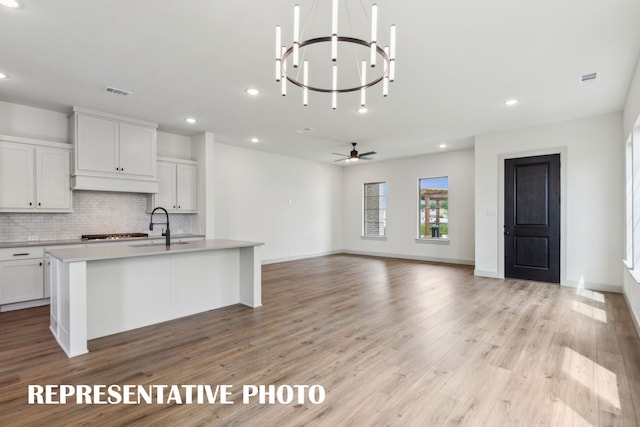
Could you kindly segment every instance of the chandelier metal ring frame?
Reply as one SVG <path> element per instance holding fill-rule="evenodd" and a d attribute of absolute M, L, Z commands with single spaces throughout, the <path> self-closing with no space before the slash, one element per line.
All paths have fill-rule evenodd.
<path fill-rule="evenodd" d="M 377 78 L 358 86 L 344 88 L 330 89 L 307 85 L 292 77 L 287 72 L 287 60 L 293 53 L 294 47 L 290 46 L 282 55 L 281 60 L 281 75 L 287 79 L 288 81 L 301 88 L 324 93 L 345 93 L 352 92 L 371 87 L 381 82 L 388 74 L 391 59 L 382 47 L 376 45 L 376 52 L 380 55 L 384 62 L 384 69 L 382 74 Z M 337 36 L 337 41 L 355 44 L 370 48 L 370 42 L 358 38 L 342 36 Z M 333 37 L 328 36 L 310 39 L 300 42 L 299 48 L 303 48 L 310 45 L 327 42 L 331 43 Z M 293 69 L 299 69 L 297 67 Z"/>
<path fill-rule="evenodd" d="M 337 107 L 337 94 L 342 93 L 360 91 L 360 107 L 366 111 L 366 89 L 382 82 L 382 96 L 387 97 L 389 83 L 394 81 L 395 69 L 395 40 L 396 26 L 391 24 L 389 46 L 381 47 L 377 35 L 377 25 L 378 7 L 375 3 L 371 5 L 371 37 L 369 42 L 359 38 L 342 36 L 338 35 L 338 6 L 339 0 L 332 0 L 331 15 L 331 36 L 312 38 L 300 42 L 300 8 L 298 4 L 294 5 L 293 45 L 288 47 L 281 44 L 281 27 L 276 25 L 275 74 L 275 81 L 281 83 L 281 94 L 286 97 L 287 81 L 303 89 L 303 105 L 308 106 L 308 92 L 312 91 L 332 94 L 332 101 L 331 106 L 334 111 Z M 300 49 L 312 45 L 322 43 L 331 43 L 332 80 L 332 88 L 309 85 L 308 75 L 309 71 L 309 61 L 303 60 L 302 75 L 302 81 L 299 80 L 299 74 L 294 74 L 293 69 L 300 70 Z M 362 58 L 359 70 L 360 82 L 359 86 L 352 80 L 341 87 L 338 82 L 338 43 L 344 43 L 361 46 L 370 49 L 369 60 Z M 384 63 L 382 75 L 374 74 L 374 77 L 367 76 L 366 68 L 376 68 L 376 61 L 379 56 Z M 288 66 L 288 60 L 292 56 L 292 70 Z M 356 62 L 360 61 L 356 54 Z"/>

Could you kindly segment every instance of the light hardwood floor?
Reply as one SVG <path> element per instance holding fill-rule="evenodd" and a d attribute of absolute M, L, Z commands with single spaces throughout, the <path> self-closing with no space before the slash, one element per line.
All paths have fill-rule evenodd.
<path fill-rule="evenodd" d="M 449 425 L 492 426 L 637 425 L 640 421 L 640 343 L 622 295 L 584 291 L 541 283 L 473 277 L 471 267 L 347 255 L 337 255 L 263 266 L 263 307 L 257 309 L 235 306 L 91 341 L 89 354 L 68 360 L 48 332 L 48 307 L 0 313 L 0 425 L 98 425 L 379 426 L 428 426 Z M 26 405 L 28 384 L 177 384 L 232 384 L 234 405 Z M 241 388 L 250 384 L 321 384 L 327 392 L 323 404 L 242 404 Z"/>

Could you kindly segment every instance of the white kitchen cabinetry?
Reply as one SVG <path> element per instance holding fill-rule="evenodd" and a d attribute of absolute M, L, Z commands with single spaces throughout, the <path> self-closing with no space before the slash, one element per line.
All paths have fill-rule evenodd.
<path fill-rule="evenodd" d="M 197 212 L 197 162 L 188 160 L 165 158 L 159 158 L 157 168 L 159 181 L 159 192 L 150 196 L 148 209 L 151 210 L 157 207 L 164 207 L 169 213 L 193 213 Z"/>
<path fill-rule="evenodd" d="M 22 138 L 0 136 L 0 212 L 70 212 L 72 208 L 72 194 L 70 184 L 70 145 Z"/>
<path fill-rule="evenodd" d="M 108 114 L 95 112 L 74 107 L 70 122 L 70 133 L 74 148 L 73 189 L 154 193 L 158 191 L 158 184 L 156 168 L 157 154 L 157 124 Z"/>
<path fill-rule="evenodd" d="M 39 247 L 24 247 L 20 248 L 4 249 L 0 250 L 0 305 L 15 303 L 44 298 L 43 252 L 43 248 Z"/>

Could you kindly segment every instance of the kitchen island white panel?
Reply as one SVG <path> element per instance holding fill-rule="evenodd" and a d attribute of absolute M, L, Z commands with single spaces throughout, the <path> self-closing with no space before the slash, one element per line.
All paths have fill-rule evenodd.
<path fill-rule="evenodd" d="M 252 307 L 261 306 L 261 264 L 259 250 L 261 243 L 224 240 L 206 240 L 171 246 L 142 244 L 113 247 L 53 250 L 48 252 L 51 259 L 51 331 L 69 358 L 88 352 L 87 340 L 96 338 L 239 303 Z"/>

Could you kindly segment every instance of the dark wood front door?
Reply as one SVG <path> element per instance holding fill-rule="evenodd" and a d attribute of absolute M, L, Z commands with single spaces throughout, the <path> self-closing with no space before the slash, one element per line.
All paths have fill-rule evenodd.
<path fill-rule="evenodd" d="M 505 218 L 504 230 L 505 252 L 505 277 L 559 283 L 560 279 L 560 154 L 548 155 L 505 160 Z"/>

